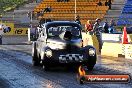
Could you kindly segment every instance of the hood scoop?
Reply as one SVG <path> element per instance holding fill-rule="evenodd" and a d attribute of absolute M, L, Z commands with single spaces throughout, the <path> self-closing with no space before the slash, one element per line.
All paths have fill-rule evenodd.
<path fill-rule="evenodd" d="M 72 39 L 72 33 L 70 31 L 66 31 L 60 34 L 60 38 L 64 40 L 69 41 Z"/>

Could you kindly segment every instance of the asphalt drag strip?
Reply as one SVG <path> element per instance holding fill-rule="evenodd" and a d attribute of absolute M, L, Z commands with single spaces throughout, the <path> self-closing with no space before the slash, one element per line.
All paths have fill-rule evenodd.
<path fill-rule="evenodd" d="M 39 67 L 33 67 L 32 64 L 31 57 L 29 54 L 21 52 L 21 51 L 8 50 L 8 48 L 1 48 L 0 51 L 0 78 L 5 79 L 5 82 L 7 82 L 2 84 L 6 84 L 6 83 L 10 86 L 6 88 L 112 88 L 110 87 L 117 88 L 131 88 L 132 86 L 131 82 L 128 84 L 100 84 L 102 83 L 94 84 L 87 84 L 81 85 L 77 83 L 76 78 L 76 73 L 72 71 L 66 71 L 62 68 L 60 69 L 56 69 L 52 71 L 44 71 L 41 66 Z M 87 72 L 90 74 L 123 74 L 130 73 L 130 71 L 127 71 L 119 69 L 115 69 L 111 66 L 113 66 L 112 61 L 105 59 L 107 60 L 103 60 L 103 58 L 101 63 L 98 62 L 93 71 L 91 72 Z M 116 63 L 117 67 L 121 65 L 123 63 L 118 61 L 118 64 L 117 62 L 113 62 Z M 15 48 L 17 47 L 13 46 L 15 50 Z M 106 62 L 109 61 L 110 63 Z M 124 67 L 126 67 L 125 64 Z M 24 49 L 26 49 L 25 47 Z M 129 63 L 131 63 L 130 61 Z M 131 68 L 130 66 L 129 68 Z M 18 47 L 17 48 L 18 50 Z M 104 62 L 106 63 L 103 63 Z"/>

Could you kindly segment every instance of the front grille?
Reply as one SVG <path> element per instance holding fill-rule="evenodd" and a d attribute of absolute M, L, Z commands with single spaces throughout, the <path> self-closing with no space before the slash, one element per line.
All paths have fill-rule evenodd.
<path fill-rule="evenodd" d="M 75 61 L 79 62 L 83 61 L 83 55 L 79 54 L 67 54 L 65 55 L 60 55 L 59 58 L 59 62 L 62 63 L 75 62 Z"/>
<path fill-rule="evenodd" d="M 75 46 L 77 45 L 67 44 L 65 48 L 68 53 L 72 53 L 71 52 L 79 50 L 79 47 Z"/>

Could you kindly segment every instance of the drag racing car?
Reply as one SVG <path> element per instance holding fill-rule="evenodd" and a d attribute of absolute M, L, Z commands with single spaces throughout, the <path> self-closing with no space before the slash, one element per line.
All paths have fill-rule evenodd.
<path fill-rule="evenodd" d="M 91 71 L 96 63 L 96 58 L 97 60 L 96 53 L 96 49 L 92 46 L 88 45 L 88 46 L 83 47 L 82 35 L 81 33 L 82 27 L 78 24 L 74 22 L 66 21 L 52 21 L 54 22 L 50 22 L 42 24 L 41 27 L 38 27 L 38 37 L 36 41 L 32 43 L 32 62 L 34 66 L 36 66 L 40 65 L 40 63 L 42 64 L 45 70 L 47 70 L 52 67 L 57 66 L 62 66 L 60 65 L 66 66 L 71 65 L 69 66 L 84 65 Z"/>

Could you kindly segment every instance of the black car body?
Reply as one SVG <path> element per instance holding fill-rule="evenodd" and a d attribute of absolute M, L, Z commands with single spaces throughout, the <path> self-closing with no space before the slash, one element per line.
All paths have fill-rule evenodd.
<path fill-rule="evenodd" d="M 88 45 L 88 46 L 83 47 L 81 30 L 82 30 L 81 26 L 78 24 L 74 22 L 66 21 L 56 21 L 54 22 L 49 22 L 42 25 L 41 24 L 41 29 L 39 26 L 38 29 L 38 40 L 33 43 L 32 52 L 33 61 L 33 65 L 39 65 L 41 61 L 45 68 L 46 69 L 50 67 L 56 66 L 67 65 L 79 65 L 83 64 L 87 66 L 89 70 L 92 70 L 94 66 L 96 63 L 96 49 L 92 46 Z"/>

